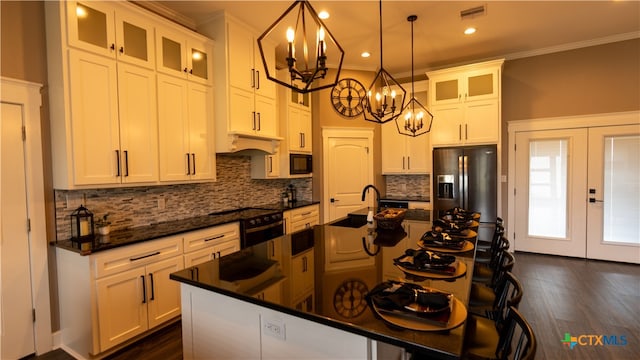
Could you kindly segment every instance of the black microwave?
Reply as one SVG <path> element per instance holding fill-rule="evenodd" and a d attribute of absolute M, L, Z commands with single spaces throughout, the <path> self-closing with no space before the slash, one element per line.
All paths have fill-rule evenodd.
<path fill-rule="evenodd" d="M 307 154 L 295 154 L 291 153 L 289 162 L 290 168 L 290 175 L 311 174 L 312 172 L 312 156 Z"/>

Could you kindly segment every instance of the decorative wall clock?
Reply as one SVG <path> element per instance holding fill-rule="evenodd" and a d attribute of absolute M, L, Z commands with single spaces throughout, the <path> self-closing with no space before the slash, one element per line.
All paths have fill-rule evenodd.
<path fill-rule="evenodd" d="M 347 318 L 354 318 L 362 314 L 367 309 L 367 303 L 365 297 L 369 290 L 367 286 L 363 281 L 356 279 L 348 279 L 341 284 L 335 291 L 333 300 L 334 308 L 338 314 Z"/>
<path fill-rule="evenodd" d="M 364 101 L 366 94 L 366 90 L 362 83 L 355 79 L 351 78 L 343 78 L 332 88 L 331 95 L 331 102 L 335 110 L 341 114 L 348 117 L 355 117 L 363 113 L 364 109 Z"/>

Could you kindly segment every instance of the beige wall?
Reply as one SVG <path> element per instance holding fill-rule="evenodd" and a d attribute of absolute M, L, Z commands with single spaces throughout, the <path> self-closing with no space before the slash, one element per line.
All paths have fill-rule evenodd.
<path fill-rule="evenodd" d="M 322 190 L 323 186 L 321 170 L 322 168 L 322 127 L 329 127 L 360 128 L 374 128 L 374 183 L 381 191 L 385 186 L 383 176 L 380 175 L 381 171 L 381 159 L 380 155 L 381 149 L 381 126 L 369 121 L 365 121 L 362 115 L 355 117 L 346 117 L 335 111 L 331 103 L 331 89 L 325 89 L 317 92 L 313 93 L 312 98 L 313 136 L 314 176 L 313 180 L 314 184 L 314 200 L 322 200 Z M 343 70 L 340 72 L 340 79 L 347 78 L 353 78 L 360 82 L 368 89 L 375 76 L 375 72 L 365 71 Z M 328 75 L 331 78 L 335 77 L 335 71 L 331 70 Z"/>

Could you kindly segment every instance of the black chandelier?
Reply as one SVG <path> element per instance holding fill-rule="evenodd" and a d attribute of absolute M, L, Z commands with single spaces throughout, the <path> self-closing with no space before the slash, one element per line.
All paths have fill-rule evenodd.
<path fill-rule="evenodd" d="M 267 78 L 300 93 L 306 93 L 332 87 L 338 82 L 344 56 L 344 51 L 321 20 L 309 2 L 305 0 L 297 0 L 258 38 L 257 42 Z M 270 68 L 287 69 L 288 76 L 281 76 L 269 73 Z M 332 67 L 336 69 L 335 78 L 328 79 L 328 60 L 333 61 Z M 272 44 L 275 44 L 275 58 L 267 52 L 272 48 Z M 269 65 L 268 60 L 275 61 L 274 67 Z"/>
<path fill-rule="evenodd" d="M 364 120 L 380 123 L 384 123 L 396 119 L 400 114 L 404 104 L 406 92 L 402 87 L 383 67 L 382 25 L 382 0 L 379 0 L 379 13 L 380 17 L 379 28 L 380 52 L 380 68 L 370 87 L 364 100 L 365 109 L 364 116 Z"/>
<path fill-rule="evenodd" d="M 410 15 L 407 19 L 411 24 L 411 98 L 407 104 L 402 110 L 401 115 L 395 119 L 397 128 L 400 134 L 414 137 L 430 132 L 433 119 L 433 115 L 415 98 L 414 79 L 414 23 L 417 19 L 417 15 Z"/>

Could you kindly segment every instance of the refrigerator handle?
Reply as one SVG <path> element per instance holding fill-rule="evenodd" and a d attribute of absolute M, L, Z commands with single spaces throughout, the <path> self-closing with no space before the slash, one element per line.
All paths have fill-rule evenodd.
<path fill-rule="evenodd" d="M 464 209 L 468 209 L 469 203 L 469 195 L 468 191 L 469 191 L 468 163 L 468 156 L 464 155 L 466 156 L 463 156 L 463 172 L 464 182 L 463 186 L 465 191 L 464 190 L 463 197 L 463 207 Z"/>
<path fill-rule="evenodd" d="M 466 176 L 465 169 L 464 158 L 461 154 L 459 157 L 458 155 L 458 173 L 459 177 L 458 186 L 459 190 L 458 193 L 457 206 L 464 208 L 465 186 L 465 184 L 464 186 Z"/>

